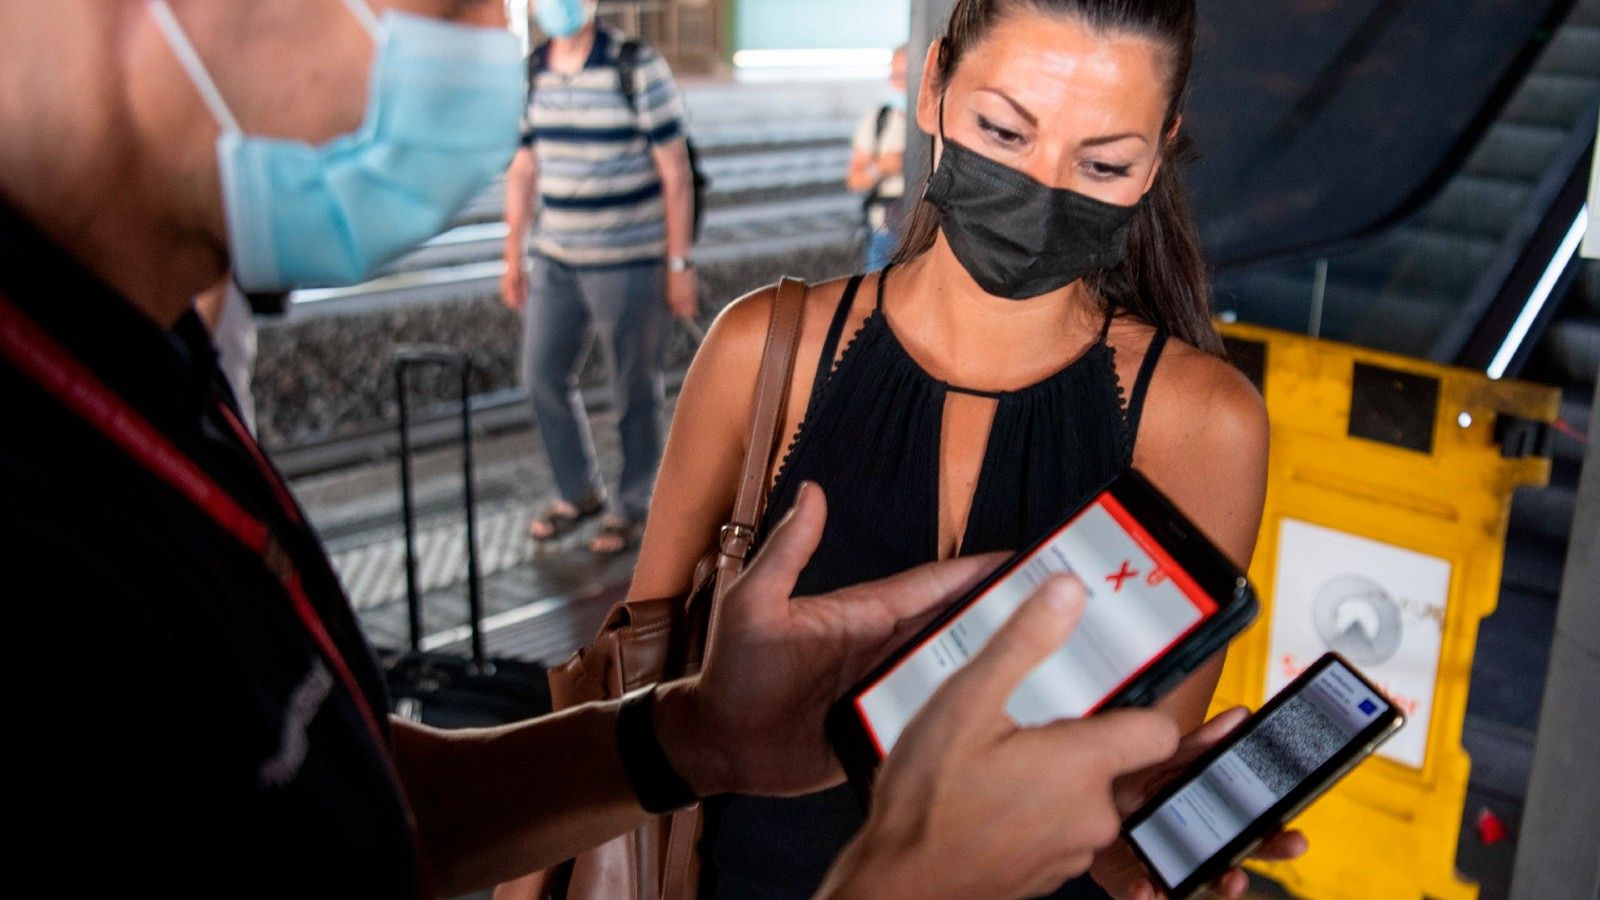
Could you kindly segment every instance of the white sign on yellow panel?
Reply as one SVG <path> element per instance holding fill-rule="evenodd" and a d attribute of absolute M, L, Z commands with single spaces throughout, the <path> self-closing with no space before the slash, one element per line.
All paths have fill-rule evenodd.
<path fill-rule="evenodd" d="M 1382 755 L 1418 769 L 1425 763 L 1452 566 L 1439 558 L 1344 532 L 1287 518 L 1281 524 L 1275 599 L 1265 697 L 1274 695 L 1329 649 L 1340 653 L 1383 690 L 1407 716 L 1406 726 L 1380 750 Z"/>

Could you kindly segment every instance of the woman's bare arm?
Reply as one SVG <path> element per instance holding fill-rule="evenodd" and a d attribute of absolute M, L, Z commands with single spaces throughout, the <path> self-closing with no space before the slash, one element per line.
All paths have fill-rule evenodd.
<path fill-rule="evenodd" d="M 774 291 L 766 287 L 731 304 L 712 325 L 684 380 L 664 454 L 629 596 L 635 598 L 674 596 L 690 589 L 696 563 L 711 548 L 717 529 L 725 523 L 733 504 L 753 400 L 753 388 L 759 368 Z"/>
<path fill-rule="evenodd" d="M 1173 341 L 1158 366 L 1149 393 L 1135 455 L 1135 465 L 1240 567 L 1248 569 L 1260 524 L 1266 484 L 1268 424 L 1263 400 L 1246 378 L 1226 362 Z M 1219 653 L 1158 704 L 1175 715 L 1186 734 L 1203 722 L 1223 666 L 1224 654 Z"/>
<path fill-rule="evenodd" d="M 749 432 L 753 401 L 776 289 L 768 286 L 735 301 L 717 318 L 691 366 L 679 396 L 629 596 L 635 598 L 674 596 L 692 588 L 693 568 L 713 546 L 716 535 L 731 513 Z M 792 442 L 806 409 L 822 343 L 833 312 L 843 292 L 844 280 L 813 285 L 808 289 L 780 447 Z"/>

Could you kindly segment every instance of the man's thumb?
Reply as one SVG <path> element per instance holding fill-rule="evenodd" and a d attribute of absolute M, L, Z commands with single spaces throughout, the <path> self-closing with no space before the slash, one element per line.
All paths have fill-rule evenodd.
<path fill-rule="evenodd" d="M 806 482 L 801 485 L 792 508 L 767 537 L 759 553 L 746 570 L 741 580 L 763 597 L 780 597 L 786 600 L 792 595 L 799 576 L 820 543 L 827 515 L 825 498 L 822 490 L 814 483 Z"/>
<path fill-rule="evenodd" d="M 1076 577 L 1059 575 L 1049 579 L 1018 607 L 1011 617 L 946 685 L 950 693 L 958 695 L 957 703 L 967 715 L 981 715 L 990 710 L 1001 710 L 1023 680 L 1049 656 L 1063 646 L 1076 628 L 1084 607 L 1086 590 Z"/>

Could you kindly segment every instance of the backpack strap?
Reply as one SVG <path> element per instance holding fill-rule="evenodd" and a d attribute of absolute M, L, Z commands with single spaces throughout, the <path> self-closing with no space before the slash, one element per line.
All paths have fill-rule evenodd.
<path fill-rule="evenodd" d="M 642 43 L 636 38 L 627 38 L 619 46 L 615 64 L 618 75 L 620 91 L 630 110 L 637 116 L 637 89 L 635 78 L 642 49 Z"/>
<path fill-rule="evenodd" d="M 548 68 L 548 62 L 550 43 L 546 41 L 531 50 L 528 57 L 527 72 L 527 88 L 526 93 L 527 103 L 530 107 L 535 93 L 537 76 Z"/>
<path fill-rule="evenodd" d="M 881 146 L 888 123 L 893 111 L 892 107 L 886 103 L 879 107 L 876 118 L 874 142 L 874 153 Z"/>

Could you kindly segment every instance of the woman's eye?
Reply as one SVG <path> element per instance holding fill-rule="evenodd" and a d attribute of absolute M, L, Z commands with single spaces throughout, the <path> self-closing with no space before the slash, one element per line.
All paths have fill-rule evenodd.
<path fill-rule="evenodd" d="M 978 118 L 980 129 L 999 142 L 1004 145 L 1013 146 L 1023 141 L 1023 136 L 1017 132 L 996 124 L 981 116 Z"/>
<path fill-rule="evenodd" d="M 1132 165 L 1116 165 L 1104 162 L 1092 161 L 1087 164 L 1091 176 L 1097 179 L 1107 181 L 1128 176 L 1131 172 Z"/>

